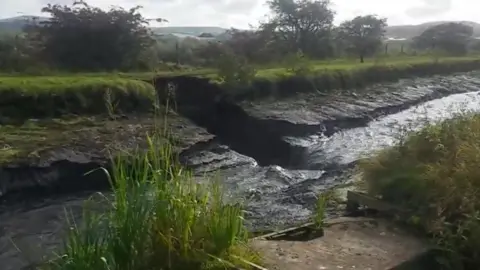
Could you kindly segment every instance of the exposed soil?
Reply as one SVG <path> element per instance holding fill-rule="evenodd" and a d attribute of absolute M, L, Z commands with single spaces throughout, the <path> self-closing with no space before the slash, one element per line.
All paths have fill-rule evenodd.
<path fill-rule="evenodd" d="M 157 118 L 156 126 L 166 126 L 171 131 L 182 162 L 199 173 L 220 173 L 227 190 L 238 198 L 250 198 L 246 218 L 256 227 L 281 227 L 309 218 L 311 214 L 309 210 L 319 192 L 349 181 L 352 173 L 351 166 L 332 166 L 327 173 L 306 170 L 305 156 L 301 148 L 288 141 L 287 136 L 300 137 L 323 132 L 329 136 L 337 130 L 365 125 L 377 116 L 395 112 L 421 102 L 455 93 L 477 90 L 479 85 L 468 75 L 464 75 L 408 80 L 395 84 L 378 85 L 362 92 L 351 91 L 336 95 L 303 94 L 289 99 L 237 103 L 221 95 L 217 86 L 200 79 L 177 79 L 174 94 L 176 98 L 175 108 L 181 116 L 174 113 L 168 115 L 168 124 Z M 25 199 L 43 195 L 51 196 L 62 193 L 104 189 L 108 186 L 107 177 L 100 171 L 85 177 L 85 173 L 101 166 L 108 167 L 110 155 L 145 147 L 145 134 L 156 129 L 152 116 L 129 115 L 115 120 L 106 117 L 84 118 L 77 117 L 53 120 L 31 120 L 22 125 L 0 126 L 0 197 L 3 201 L 0 208 L 0 261 L 12 261 L 10 269 L 21 269 L 29 260 L 22 257 L 13 244 L 23 250 L 39 245 L 39 250 L 47 251 L 58 245 L 65 227 L 64 208 L 73 207 L 79 213 L 83 201 L 92 192 L 77 198 L 38 200 L 31 202 Z M 300 269 L 315 265 L 316 269 L 341 266 L 360 269 L 385 269 L 391 263 L 388 258 L 401 258 L 418 250 L 413 238 L 396 231 L 386 231 L 389 226 L 381 223 L 376 225 L 349 225 L 345 228 L 339 225 L 328 229 L 323 240 L 300 243 L 258 243 L 260 249 L 266 248 L 267 261 L 284 269 Z M 284 257 L 277 253 L 276 248 L 291 249 Z M 23 203 L 25 207 L 10 207 L 8 202 Z M 157 87 L 169 88 L 169 82 L 165 81 Z M 391 236 L 386 241 L 382 231 Z M 34 256 L 46 253 L 33 251 Z M 379 258 L 374 258 L 367 253 L 371 253 Z M 199 126 L 193 125 L 187 117 Z"/>
<path fill-rule="evenodd" d="M 320 238 L 304 242 L 286 241 L 276 241 L 256 240 L 253 244 L 264 257 L 265 267 L 270 270 L 319 270 L 358 269 L 367 270 L 406 269 L 410 270 L 417 269 L 428 269 L 421 265 L 417 265 L 418 268 L 402 268 L 402 265 L 427 251 L 427 244 L 386 220 L 378 219 L 367 221 L 363 219 L 353 219 L 325 228 L 325 236 Z"/>
<path fill-rule="evenodd" d="M 166 126 L 172 134 L 169 139 L 173 139 L 179 153 L 198 143 L 210 140 L 214 137 L 201 128 L 194 125 L 184 118 L 170 112 L 166 123 L 162 117 L 154 119 L 150 116 L 138 116 L 132 115 L 113 120 L 106 117 L 77 118 L 79 117 L 48 120 L 31 120 L 20 126 L 0 126 L 0 198 L 4 200 L 6 196 L 19 192 L 31 191 L 30 195 L 47 192 L 51 194 L 55 194 L 67 191 L 80 191 L 86 189 L 97 189 L 109 186 L 105 175 L 100 171 L 88 175 L 84 174 L 101 166 L 108 168 L 112 156 L 127 153 L 136 149 L 146 148 L 146 133 L 152 134 L 157 128 L 162 129 Z"/>
<path fill-rule="evenodd" d="M 327 94 L 316 93 L 300 94 L 285 98 L 273 97 L 252 101 L 236 102 L 229 98 L 218 85 L 208 83 L 205 79 L 186 78 L 182 77 L 171 78 L 170 84 L 175 86 L 176 107 L 179 113 L 192 120 L 198 125 L 206 128 L 211 133 L 217 135 L 220 141 L 239 153 L 255 158 L 260 165 L 279 165 L 286 168 L 306 169 L 302 149 L 284 139 L 289 136 L 302 137 L 322 133 L 329 136 L 340 130 L 364 126 L 377 117 L 398 112 L 420 103 L 452 94 L 475 91 L 479 84 L 471 79 L 479 73 L 471 72 L 462 74 L 446 76 L 437 76 L 426 78 L 405 79 L 395 83 L 387 83 L 370 86 L 364 89 L 353 89 Z M 158 81 L 158 90 L 163 94 L 168 82 Z"/>

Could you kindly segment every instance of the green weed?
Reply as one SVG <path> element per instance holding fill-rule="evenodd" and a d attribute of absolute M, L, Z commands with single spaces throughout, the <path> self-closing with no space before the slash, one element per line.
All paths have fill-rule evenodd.
<path fill-rule="evenodd" d="M 480 114 L 463 113 L 454 118 L 437 124 L 431 123 L 420 131 L 411 133 L 401 140 L 399 144 L 391 148 L 380 152 L 376 157 L 362 161 L 359 165 L 369 193 L 390 202 L 414 211 L 409 222 L 417 228 L 431 236 L 442 255 L 441 262 L 446 269 L 478 269 L 480 265 L 480 171 L 477 166 L 480 162 Z"/>
<path fill-rule="evenodd" d="M 114 195 L 106 211 L 102 213 L 86 210 L 80 226 L 73 226 L 65 243 L 64 254 L 49 264 L 48 269 L 56 270 L 115 269 L 228 269 L 229 265 L 236 264 L 248 269 L 243 260 L 257 261 L 258 257 L 247 245 L 247 233 L 244 222 L 241 206 L 226 204 L 223 200 L 223 193 L 219 184 L 203 185 L 196 183 L 192 175 L 178 164 L 169 144 L 148 138 L 149 148 L 148 152 L 116 158 L 111 173 L 111 178 L 114 183 Z"/>

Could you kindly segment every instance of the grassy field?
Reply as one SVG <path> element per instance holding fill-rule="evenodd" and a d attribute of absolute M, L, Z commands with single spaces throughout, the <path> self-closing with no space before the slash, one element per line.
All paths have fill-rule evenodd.
<path fill-rule="evenodd" d="M 364 64 L 360 63 L 358 59 L 354 58 L 331 59 L 327 60 L 309 61 L 309 64 L 314 71 L 333 70 L 347 70 L 368 68 L 374 66 L 397 66 L 417 64 L 437 62 L 444 63 L 476 60 L 480 60 L 480 54 L 460 57 L 428 56 L 382 56 L 375 58 L 366 58 Z M 149 80 L 156 76 L 178 76 L 182 75 L 189 76 L 215 77 L 216 70 L 212 68 L 200 68 L 175 71 L 167 71 L 163 70 L 147 72 L 131 72 L 127 73 L 121 72 L 103 72 L 75 74 L 58 72 L 47 72 L 40 75 L 28 74 L 0 73 L 0 78 L 11 77 L 25 77 L 29 78 L 44 77 L 62 78 L 69 77 L 74 77 L 89 78 L 93 77 L 106 78 L 110 79 L 115 78 Z M 281 75 L 286 73 L 288 68 L 287 63 L 279 63 L 272 66 L 256 66 L 257 71 L 257 76 L 261 78 Z"/>
<path fill-rule="evenodd" d="M 364 161 L 359 165 L 368 189 L 370 193 L 392 203 L 413 211 L 409 223 L 428 235 L 432 237 L 432 241 L 444 257 L 442 261 L 446 269 L 480 269 L 480 171 L 477 166 L 480 162 L 480 115 L 466 112 L 442 123 L 432 123 L 422 130 L 410 134 L 402 139 L 398 145 L 380 152 L 376 157 Z"/>

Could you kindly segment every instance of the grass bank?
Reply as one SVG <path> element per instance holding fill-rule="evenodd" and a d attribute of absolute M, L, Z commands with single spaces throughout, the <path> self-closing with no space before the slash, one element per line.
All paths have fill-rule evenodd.
<path fill-rule="evenodd" d="M 5 118 L 12 118 L 21 119 L 55 117 L 72 114 L 79 115 L 94 115 L 108 113 L 120 113 L 143 112 L 150 110 L 155 91 L 154 87 L 149 81 L 153 76 L 174 77 L 179 75 L 204 77 L 215 79 L 216 75 L 210 70 L 202 70 L 191 73 L 122 73 L 60 74 L 53 76 L 16 76 L 10 75 L 0 77 L 0 122 L 5 122 Z M 444 58 L 434 60 L 430 57 L 404 57 L 402 58 L 388 58 L 381 60 L 368 60 L 363 64 L 341 59 L 337 60 L 317 62 L 313 61 L 302 63 L 297 70 L 285 68 L 267 68 L 259 69 L 255 77 L 249 82 L 241 82 L 234 87 L 225 86 L 226 93 L 234 96 L 238 100 L 249 100 L 270 97 L 287 97 L 303 92 L 319 92 L 326 93 L 336 90 L 356 88 L 361 88 L 370 84 L 397 80 L 401 78 L 470 71 L 480 68 L 480 60 L 472 57 Z"/>
<path fill-rule="evenodd" d="M 240 86 L 233 90 L 237 99 L 256 99 L 271 96 L 282 97 L 286 97 L 301 93 L 315 92 L 328 93 L 334 90 L 357 89 L 376 83 L 394 81 L 404 78 L 449 74 L 457 72 L 465 72 L 480 69 L 480 59 L 466 58 L 455 58 L 448 60 L 438 61 L 431 61 L 426 62 L 422 59 L 410 62 L 405 60 L 396 62 L 380 64 L 350 65 L 344 65 L 343 68 L 330 68 L 318 69 L 309 67 L 307 72 L 262 73 L 262 71 L 254 78 L 249 86 Z"/>
<path fill-rule="evenodd" d="M 400 141 L 398 145 L 380 152 L 376 157 L 361 162 L 359 166 L 363 173 L 363 177 L 370 193 L 394 204 L 402 206 L 413 211 L 408 223 L 430 236 L 441 252 L 441 262 L 446 269 L 479 269 L 480 265 L 480 171 L 478 165 L 480 161 L 480 114 L 463 113 L 450 120 L 435 124 L 430 124 L 420 131 L 411 133 Z"/>
<path fill-rule="evenodd" d="M 148 138 L 149 147 L 147 152 L 141 152 L 115 159 L 111 177 L 115 179 L 113 199 L 103 202 L 106 210 L 101 214 L 91 208 L 94 202 L 86 205 L 82 223 L 72 223 L 72 228 L 67 237 L 62 255 L 48 263 L 44 268 L 49 270 L 122 269 L 138 270 L 145 269 L 233 269 L 233 265 L 241 266 L 245 269 L 252 269 L 244 260 L 258 262 L 258 256 L 247 245 L 248 233 L 243 223 L 243 214 L 241 206 L 226 204 L 219 184 L 203 185 L 197 184 L 191 174 L 183 169 L 176 160 L 170 144 Z"/>
<path fill-rule="evenodd" d="M 138 112 L 151 110 L 155 93 L 154 87 L 150 84 L 139 80 L 109 77 L 60 76 L 20 77 L 10 77 L 0 78 L 0 117 L 13 118 L 35 118 L 52 117 L 69 114 L 79 114 L 86 115 L 107 113 Z"/>
<path fill-rule="evenodd" d="M 330 70 L 336 71 L 341 70 L 355 70 L 383 66 L 393 66 L 397 67 L 411 65 L 433 63 L 450 63 L 470 61 L 475 60 L 479 60 L 480 56 L 447 57 L 421 56 L 382 56 L 384 57 L 370 58 L 366 58 L 364 63 L 359 63 L 358 59 L 335 59 L 316 61 L 308 61 L 308 64 L 312 70 L 316 72 Z M 259 68 L 258 71 L 257 76 L 264 78 L 276 77 L 281 74 L 289 73 L 288 69 L 292 67 L 286 66 L 278 66 L 280 67 Z"/>

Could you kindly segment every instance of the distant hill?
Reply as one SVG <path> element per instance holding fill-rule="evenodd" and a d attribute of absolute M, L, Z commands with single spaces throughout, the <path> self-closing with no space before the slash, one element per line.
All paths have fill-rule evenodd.
<path fill-rule="evenodd" d="M 152 31 L 156 34 L 180 34 L 185 35 L 196 36 L 196 37 L 206 33 L 213 34 L 211 35 L 215 36 L 222 34 L 229 29 L 218 27 L 200 27 L 202 26 L 196 27 L 177 27 L 173 26 L 175 27 L 156 27 L 152 28 Z"/>
<path fill-rule="evenodd" d="M 214 39 L 222 40 L 228 37 L 226 35 L 227 28 L 204 26 L 174 26 L 170 27 L 153 27 L 152 30 L 157 36 L 168 38 L 178 38 L 193 37 L 197 38 L 200 36 L 206 36 L 206 34 L 211 34 Z M 386 30 L 386 35 L 388 38 L 403 39 L 409 39 L 420 34 L 428 28 L 442 23 L 446 23 L 448 21 L 436 21 L 434 22 L 430 22 L 417 25 L 407 25 L 389 26 Z M 4 32 L 16 32 L 21 31 L 26 22 L 35 18 L 39 20 L 44 20 L 49 19 L 44 17 L 26 16 L 19 16 L 5 19 L 0 19 L 0 33 Z M 474 28 L 474 36 L 479 37 L 480 35 L 480 24 L 475 22 L 467 21 L 458 21 L 471 26 Z"/>
<path fill-rule="evenodd" d="M 420 35 L 424 31 L 429 28 L 443 23 L 447 23 L 450 21 L 433 21 L 435 22 L 430 22 L 417 25 L 405 25 L 391 26 L 387 27 L 386 32 L 386 36 L 390 38 L 404 38 L 409 39 L 416 36 Z M 474 36 L 476 37 L 480 36 L 480 24 L 475 22 L 467 21 L 455 21 L 457 22 L 472 26 L 474 30 Z"/>
<path fill-rule="evenodd" d="M 225 33 L 229 29 L 218 27 L 201 26 L 183 27 L 153 27 L 152 30 L 157 36 L 162 36 L 166 38 L 177 38 L 194 37 L 196 38 L 202 35 L 204 39 L 209 33 L 214 37 L 218 36 Z M 25 16 L 19 16 L 17 17 L 8 18 L 4 19 L 0 19 L 0 33 L 12 33 L 21 31 L 25 24 L 30 21 L 36 19 L 40 21 L 49 19 L 45 17 Z"/>

